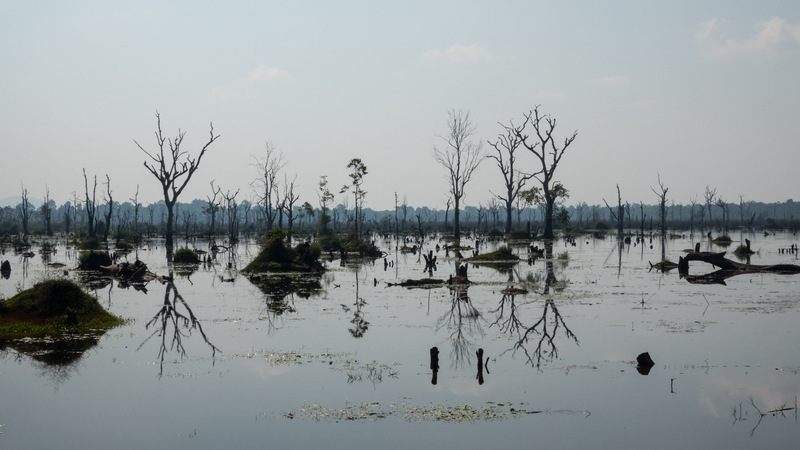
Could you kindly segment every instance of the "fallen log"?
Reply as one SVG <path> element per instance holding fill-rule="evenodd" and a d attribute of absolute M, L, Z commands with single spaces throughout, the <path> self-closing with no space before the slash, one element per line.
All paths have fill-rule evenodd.
<path fill-rule="evenodd" d="M 441 279 L 427 278 L 421 279 L 411 279 L 398 283 L 387 283 L 387 287 L 399 286 L 404 287 L 429 287 L 442 286 L 445 284 L 445 280 Z"/>
<path fill-rule="evenodd" d="M 782 264 L 760 265 L 741 263 L 725 258 L 726 252 L 695 252 L 689 252 L 683 257 L 679 257 L 678 268 L 680 277 L 686 279 L 689 283 L 706 284 L 725 284 L 724 280 L 733 276 L 742 274 L 765 273 L 788 274 L 796 274 L 800 273 L 800 266 L 793 264 Z M 699 261 L 707 263 L 719 269 L 717 271 L 702 275 L 689 275 L 688 267 L 690 261 Z"/>

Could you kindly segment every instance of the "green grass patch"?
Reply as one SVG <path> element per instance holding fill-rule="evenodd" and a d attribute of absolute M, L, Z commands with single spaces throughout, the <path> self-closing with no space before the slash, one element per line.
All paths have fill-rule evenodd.
<path fill-rule="evenodd" d="M 48 280 L 39 283 L 7 300 L 0 301 L 0 338 L 33 337 L 45 335 L 62 335 L 68 333 L 77 333 L 108 329 L 123 324 L 124 320 L 107 312 L 94 297 L 82 290 L 77 284 L 70 280 Z"/>
<path fill-rule="evenodd" d="M 518 261 L 519 257 L 513 253 L 512 249 L 508 246 L 501 246 L 496 250 L 492 252 L 481 254 L 471 258 L 467 258 L 467 261 L 472 262 L 478 262 L 485 261 L 489 262 L 504 261 Z"/>

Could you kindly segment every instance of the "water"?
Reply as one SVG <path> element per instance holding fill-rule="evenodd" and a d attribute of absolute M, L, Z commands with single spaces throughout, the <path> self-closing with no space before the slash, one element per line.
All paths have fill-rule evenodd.
<path fill-rule="evenodd" d="M 301 292 L 271 296 L 226 265 L 242 268 L 258 251 L 255 245 L 240 244 L 234 257 L 222 254 L 217 264 L 175 279 L 174 288 L 151 281 L 143 292 L 111 284 L 93 291 L 107 310 L 131 321 L 107 332 L 72 362 L 53 364 L 19 344 L 0 350 L 0 448 L 264 448 L 318 448 L 324 446 L 363 448 L 513 446 L 535 444 L 557 448 L 684 447 L 742 448 L 792 446 L 800 437 L 798 417 L 795 407 L 800 389 L 798 275 L 746 274 L 726 279 L 726 285 L 695 285 L 678 278 L 677 270 L 667 274 L 647 270 L 661 257 L 660 244 L 631 245 L 618 252 L 615 239 L 582 236 L 572 246 L 559 239 L 554 245 L 553 276 L 549 287 L 545 260 L 519 264 L 509 271 L 469 265 L 471 285 L 466 291 L 391 287 L 386 284 L 427 277 L 420 255 L 396 253 L 394 243 L 381 241 L 391 266 L 384 268 L 383 260 L 341 265 L 338 260 L 328 261 L 329 271 L 316 283 L 305 283 Z M 47 276 L 65 276 L 44 264 L 41 254 L 29 259 L 6 252 L 13 269 L 10 279 L 0 279 L 0 293 L 7 298 Z M 747 235 L 756 251 L 752 264 L 797 263 L 796 256 L 777 252 L 798 241 L 792 234 Z M 170 273 L 157 243 L 138 255 L 156 274 Z M 667 256 L 674 261 L 694 242 L 688 236 L 668 241 Z M 647 376 L 636 371 L 636 355 L 648 351 L 656 363 Z M 434 278 L 446 278 L 456 270 L 442 249 Z M 76 266 L 76 252 L 61 247 L 49 260 Z M 160 314 L 166 298 L 189 323 Z M 430 348 L 439 349 L 439 369 L 432 385 Z M 488 359 L 481 384 L 478 377 L 477 349 Z M 695 275 L 715 270 L 693 261 L 689 271 Z M 510 285 L 530 292 L 511 297 L 500 292 Z M 425 242 L 425 252 L 440 242 Z M 720 250 L 704 240 L 704 249 Z"/>

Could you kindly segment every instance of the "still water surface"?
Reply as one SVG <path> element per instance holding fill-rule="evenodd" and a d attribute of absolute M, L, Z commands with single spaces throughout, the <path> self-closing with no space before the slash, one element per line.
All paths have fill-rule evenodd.
<path fill-rule="evenodd" d="M 21 344 L 0 350 L 0 448 L 295 448 L 508 447 L 534 444 L 554 448 L 792 448 L 800 441 L 798 414 L 795 408 L 800 390 L 800 275 L 747 274 L 729 278 L 724 285 L 693 285 L 672 273 L 649 271 L 649 263 L 660 260 L 660 244 L 628 245 L 619 252 L 615 239 L 583 236 L 573 242 L 555 241 L 553 261 L 522 262 L 509 269 L 469 266 L 470 287 L 465 290 L 405 288 L 387 284 L 427 277 L 420 254 L 397 253 L 393 241 L 378 241 L 388 253 L 386 262 L 326 261 L 329 271 L 317 282 L 301 282 L 298 292 L 279 284 L 261 288 L 235 272 L 256 255 L 257 245 L 240 244 L 234 254 L 220 254 L 215 265 L 202 267 L 187 276 L 176 273 L 174 287 L 151 281 L 143 291 L 111 284 L 93 290 L 103 307 L 131 322 L 105 333 L 89 348 L 57 363 Z M 64 276 L 63 270 L 47 267 L 41 255 L 26 259 L 7 250 L 3 257 L 12 263 L 12 277 L 0 280 L 0 294 L 8 297 L 48 276 Z M 798 241 L 795 235 L 746 234 L 756 251 L 752 264 L 798 263 L 796 255 L 778 252 Z M 170 273 L 157 243 L 137 254 L 154 273 Z M 455 273 L 455 264 L 431 239 L 422 246 L 438 255 L 436 279 Z M 670 239 L 665 253 L 673 262 L 701 236 Z M 635 357 L 646 350 L 656 363 L 647 376 L 637 372 Z M 76 252 L 62 247 L 49 260 L 76 267 Z M 689 272 L 699 274 L 714 271 L 711 266 L 693 262 Z M 440 351 L 435 383 L 431 364 L 431 347 Z M 189 321 L 175 320 L 164 307 L 165 300 Z M 506 295 L 500 292 L 511 285 L 528 290 L 528 294 Z M 486 361 L 479 380 L 478 349 Z M 723 250 L 702 239 L 703 250 Z M 480 251 L 493 250 L 497 243 L 488 243 Z"/>

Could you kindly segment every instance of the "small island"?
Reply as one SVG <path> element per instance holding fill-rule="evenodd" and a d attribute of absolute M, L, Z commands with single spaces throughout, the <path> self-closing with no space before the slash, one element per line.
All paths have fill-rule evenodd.
<path fill-rule="evenodd" d="M 94 332 L 109 329 L 124 323 L 123 319 L 109 313 L 102 307 L 94 297 L 85 292 L 74 281 L 62 279 L 53 279 L 40 282 L 9 299 L 0 301 L 0 340 L 28 337 L 60 337 L 70 334 Z"/>

